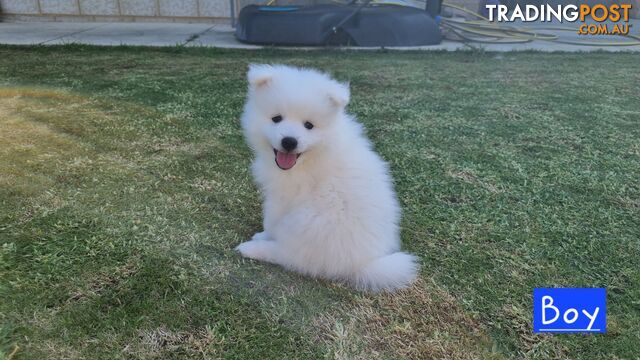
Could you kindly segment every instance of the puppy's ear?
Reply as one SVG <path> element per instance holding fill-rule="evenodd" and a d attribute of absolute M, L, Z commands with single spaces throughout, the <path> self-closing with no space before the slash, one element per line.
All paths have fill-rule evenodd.
<path fill-rule="evenodd" d="M 273 75 L 273 70 L 272 66 L 268 65 L 260 64 L 250 64 L 248 72 L 247 77 L 250 87 L 255 88 L 262 88 L 268 86 L 272 79 Z"/>
<path fill-rule="evenodd" d="M 328 96 L 333 105 L 340 109 L 345 107 L 349 102 L 350 98 L 350 94 L 349 85 L 346 83 L 341 83 L 335 82 L 333 86 L 329 90 Z"/>

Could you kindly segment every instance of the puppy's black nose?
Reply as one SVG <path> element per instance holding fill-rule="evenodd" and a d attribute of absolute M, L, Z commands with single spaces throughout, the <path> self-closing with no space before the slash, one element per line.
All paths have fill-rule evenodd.
<path fill-rule="evenodd" d="M 284 137 L 281 142 L 282 147 L 287 151 L 291 151 L 295 149 L 296 148 L 298 143 L 296 139 L 292 137 Z"/>

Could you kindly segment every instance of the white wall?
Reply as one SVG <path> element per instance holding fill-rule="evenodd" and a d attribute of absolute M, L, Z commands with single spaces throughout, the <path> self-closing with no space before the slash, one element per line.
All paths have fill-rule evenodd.
<path fill-rule="evenodd" d="M 228 21 L 230 14 L 230 0 L 0 0 L 0 12 L 5 20 L 91 21 L 174 21 L 179 22 L 220 21 Z"/>

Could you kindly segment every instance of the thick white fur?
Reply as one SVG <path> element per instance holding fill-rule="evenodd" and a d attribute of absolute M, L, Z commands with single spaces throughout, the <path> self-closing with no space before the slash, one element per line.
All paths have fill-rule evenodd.
<path fill-rule="evenodd" d="M 247 141 L 255 152 L 252 171 L 264 197 L 264 230 L 236 248 L 243 256 L 273 263 L 307 275 L 345 281 L 360 289 L 372 291 L 392 291 L 409 285 L 414 281 L 418 267 L 414 256 L 400 251 L 399 222 L 400 212 L 386 163 L 372 150 L 369 141 L 364 137 L 361 125 L 344 111 L 350 97 L 348 85 L 336 82 L 327 75 L 313 70 L 284 66 L 252 65 L 248 73 L 249 91 L 242 119 L 242 124 Z M 284 136 L 296 137 L 299 145 L 296 151 L 301 153 L 295 166 L 288 170 L 281 170 L 275 163 L 273 148 L 282 150 L 280 143 Z M 276 124 L 270 118 L 280 114 L 284 119 Z M 307 121 L 314 123 L 314 128 L 308 131 L 303 124 Z"/>

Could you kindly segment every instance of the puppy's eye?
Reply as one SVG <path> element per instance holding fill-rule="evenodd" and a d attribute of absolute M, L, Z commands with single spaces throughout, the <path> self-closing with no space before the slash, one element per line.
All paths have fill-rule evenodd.
<path fill-rule="evenodd" d="M 277 115 L 271 118 L 274 123 L 280 123 L 278 122 L 282 121 L 283 117 L 281 115 Z"/>
<path fill-rule="evenodd" d="M 311 130 L 314 126 L 311 122 L 308 121 L 304 123 L 304 127 L 307 129 Z"/>

